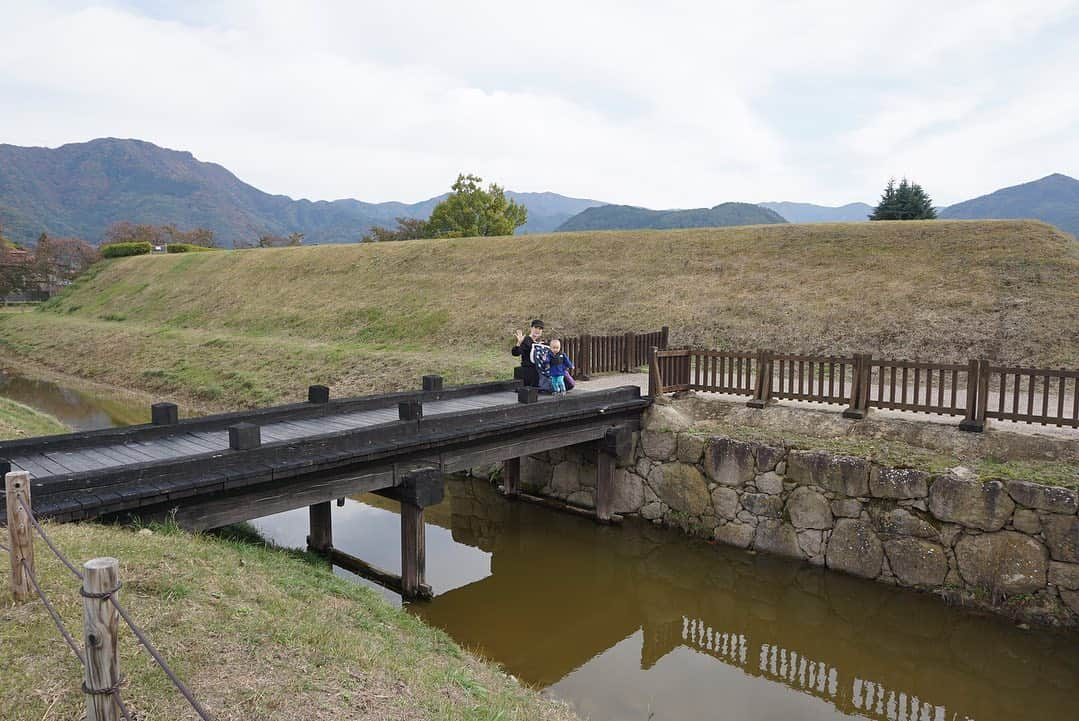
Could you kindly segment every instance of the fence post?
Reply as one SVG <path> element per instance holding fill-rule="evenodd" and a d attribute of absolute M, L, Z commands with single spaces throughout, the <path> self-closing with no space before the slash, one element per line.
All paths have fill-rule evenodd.
<path fill-rule="evenodd" d="M 119 587 L 119 562 L 116 558 L 107 557 L 92 559 L 84 564 L 83 597 L 85 665 L 83 690 L 87 697 L 86 704 L 88 721 L 120 721 L 121 715 L 114 693 L 120 680 L 119 659 L 117 644 L 119 617 L 116 607 L 110 602 L 109 597 L 117 592 Z"/>
<path fill-rule="evenodd" d="M 649 369 L 649 395 L 654 398 L 658 396 L 661 392 L 662 386 L 662 380 L 657 355 L 659 349 L 656 345 L 650 348 Z"/>
<path fill-rule="evenodd" d="M 623 373 L 630 373 L 635 366 L 634 362 L 635 358 L 634 350 L 635 342 L 635 334 L 631 331 L 625 333 L 624 338 L 623 361 L 622 359 Z"/>
<path fill-rule="evenodd" d="M 854 358 L 852 384 L 850 394 L 850 405 L 842 413 L 842 417 L 853 419 L 864 419 L 868 410 L 866 402 L 868 389 L 869 354 L 855 354 Z"/>
<path fill-rule="evenodd" d="M 758 366 L 758 373 L 755 385 L 755 390 L 753 398 L 746 403 L 747 407 L 759 409 L 766 407 L 770 400 L 771 391 L 772 367 L 771 352 L 764 350 L 758 350 L 757 360 Z"/>
<path fill-rule="evenodd" d="M 5 474 L 6 508 L 10 551 L 12 596 L 16 602 L 22 602 L 30 598 L 32 590 L 23 563 L 30 573 L 34 573 L 34 557 L 30 518 L 27 509 L 31 509 L 30 480 L 29 473 L 24 471 L 15 471 Z"/>
<path fill-rule="evenodd" d="M 966 415 L 959 425 L 960 430 L 971 432 L 983 432 L 985 427 L 984 420 L 978 417 L 979 401 L 978 397 L 982 387 L 981 371 L 982 367 L 978 360 L 971 359 L 968 364 L 968 370 L 966 394 Z M 988 376 L 985 380 L 986 391 L 988 383 Z"/>
<path fill-rule="evenodd" d="M 577 365 L 575 369 L 577 379 L 586 381 L 590 379 L 589 375 L 591 366 L 591 335 L 585 334 L 580 337 L 580 359 L 573 359 Z"/>
<path fill-rule="evenodd" d="M 669 349 L 669 326 L 662 326 L 660 333 L 661 334 L 659 347 L 661 350 L 665 350 Z"/>

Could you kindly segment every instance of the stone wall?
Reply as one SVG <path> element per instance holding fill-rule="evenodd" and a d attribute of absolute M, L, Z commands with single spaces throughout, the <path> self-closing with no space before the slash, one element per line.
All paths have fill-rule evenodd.
<path fill-rule="evenodd" d="M 978 605 L 1025 620 L 1056 625 L 1079 626 L 1079 494 L 1071 490 L 1022 481 L 979 480 L 963 467 L 938 475 L 911 469 L 880 466 L 865 459 L 700 434 L 674 410 L 658 405 L 649 410 L 631 460 L 616 470 L 614 510 L 738 547 L 788 557 L 880 582 L 934 592 L 957 602 Z M 588 508 L 594 505 L 595 449 L 579 447 L 523 459 L 522 486 L 526 490 Z"/>

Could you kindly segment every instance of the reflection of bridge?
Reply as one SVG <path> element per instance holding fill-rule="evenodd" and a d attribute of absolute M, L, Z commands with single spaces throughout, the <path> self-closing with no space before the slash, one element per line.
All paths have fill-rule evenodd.
<path fill-rule="evenodd" d="M 1075 702 L 1067 685 L 1079 677 L 1079 659 L 1062 638 L 1060 654 L 1046 652 L 1047 639 L 1028 636 L 1007 626 L 958 615 L 929 598 L 774 559 L 701 544 L 647 527 L 607 528 L 503 500 L 484 483 L 453 480 L 447 484 L 447 505 L 430 519 L 452 531 L 455 540 L 491 552 L 491 576 L 441 595 L 412 611 L 429 622 L 447 629 L 464 645 L 500 661 L 507 671 L 530 683 L 547 687 L 640 630 L 643 636 L 640 665 L 647 670 L 680 646 L 705 654 L 752 677 L 763 678 L 826 701 L 842 713 L 887 721 L 1010 721 L 1052 717 Z M 1032 669 L 1030 659 L 1046 659 L 1046 668 Z M 1043 676 L 1058 679 L 1057 686 L 1043 686 Z M 1010 693 L 985 693 L 1006 686 Z M 1005 647 L 1015 656 L 999 654 Z"/>

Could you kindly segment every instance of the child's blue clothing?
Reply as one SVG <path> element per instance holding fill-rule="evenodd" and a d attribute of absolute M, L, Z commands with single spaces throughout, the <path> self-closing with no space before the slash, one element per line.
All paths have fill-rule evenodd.
<path fill-rule="evenodd" d="M 564 374 L 559 376 L 551 376 L 551 385 L 553 393 L 566 393 L 565 378 Z"/>
<path fill-rule="evenodd" d="M 574 367 L 571 361 L 564 352 L 555 353 L 551 352 L 548 357 L 549 363 L 549 373 L 553 384 L 555 377 L 562 381 L 567 369 L 571 369 Z"/>

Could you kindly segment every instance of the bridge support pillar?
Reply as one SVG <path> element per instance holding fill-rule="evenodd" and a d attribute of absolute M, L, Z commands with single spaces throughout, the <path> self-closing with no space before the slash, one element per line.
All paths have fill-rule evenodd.
<path fill-rule="evenodd" d="M 425 578 L 425 528 L 423 508 L 407 502 L 401 502 L 402 594 L 406 599 L 414 599 L 431 594 Z M 427 594 L 422 592 L 426 586 Z"/>
<path fill-rule="evenodd" d="M 320 553 L 328 553 L 333 547 L 332 534 L 332 525 L 331 502 L 327 501 L 309 506 L 309 527 L 310 531 L 307 540 L 308 549 Z"/>
<path fill-rule="evenodd" d="M 613 427 L 608 429 L 603 440 L 597 445 L 596 465 L 597 473 L 595 491 L 595 507 L 597 520 L 603 523 L 610 523 L 613 517 L 614 475 L 618 460 L 627 461 L 632 451 L 632 433 L 627 427 Z"/>
<path fill-rule="evenodd" d="M 518 495 L 519 491 L 521 472 L 521 459 L 518 457 L 508 459 L 503 462 L 503 492 L 506 497 L 514 497 Z"/>

